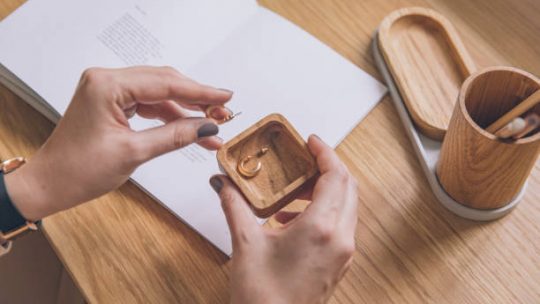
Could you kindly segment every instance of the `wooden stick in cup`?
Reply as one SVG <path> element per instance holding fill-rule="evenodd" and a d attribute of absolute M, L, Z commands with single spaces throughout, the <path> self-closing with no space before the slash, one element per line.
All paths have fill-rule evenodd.
<path fill-rule="evenodd" d="M 493 134 L 497 131 L 505 126 L 509 123 L 515 118 L 521 115 L 539 103 L 540 103 L 540 90 L 538 90 L 511 110 L 498 119 L 485 130 Z"/>
<path fill-rule="evenodd" d="M 512 136 L 515 139 L 519 139 L 525 136 L 536 129 L 540 127 L 540 116 L 535 113 L 530 113 L 532 114 L 527 115 L 525 119 L 525 124 L 526 124 L 525 128 Z"/>
<path fill-rule="evenodd" d="M 510 138 L 524 130 L 527 125 L 526 124 L 526 120 L 520 117 L 516 117 L 509 123 L 508 124 L 497 131 L 496 131 L 494 135 L 501 138 Z"/>

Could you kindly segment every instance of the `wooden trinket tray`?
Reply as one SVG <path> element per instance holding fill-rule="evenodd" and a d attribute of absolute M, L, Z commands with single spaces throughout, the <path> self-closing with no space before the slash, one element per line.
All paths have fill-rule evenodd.
<path fill-rule="evenodd" d="M 222 170 L 229 176 L 242 192 L 250 204 L 255 214 L 260 217 L 268 217 L 276 212 L 292 201 L 298 193 L 318 175 L 318 171 L 315 160 L 301 136 L 283 116 L 278 114 L 270 114 L 225 144 L 217 153 L 218 162 Z M 252 176 L 248 176 L 254 172 L 259 164 L 261 169 Z M 240 168 L 243 160 L 245 165 Z M 247 174 L 242 174 L 244 168 Z"/>
<path fill-rule="evenodd" d="M 413 121 L 422 134 L 432 139 L 439 140 L 443 139 L 453 112 L 458 93 L 462 83 L 470 74 L 476 70 L 475 65 L 462 43 L 453 25 L 442 15 L 432 10 L 418 7 L 400 9 L 393 12 L 384 19 L 378 30 L 378 46 L 382 55 Z"/>

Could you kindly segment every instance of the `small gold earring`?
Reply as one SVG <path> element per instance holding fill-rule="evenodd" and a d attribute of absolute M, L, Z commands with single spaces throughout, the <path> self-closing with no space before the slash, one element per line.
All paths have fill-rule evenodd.
<path fill-rule="evenodd" d="M 218 125 L 220 125 L 229 121 L 233 119 L 242 113 L 243 112 L 234 113 L 229 109 L 223 106 L 213 105 L 208 107 L 207 107 L 205 111 L 206 117 L 212 119 L 216 121 Z M 216 110 L 223 110 L 223 109 L 229 113 L 230 114 L 224 117 L 218 117 L 216 114 Z"/>
<path fill-rule="evenodd" d="M 239 173 L 243 176 L 247 178 L 251 178 L 257 175 L 262 168 L 262 162 L 258 161 L 254 168 L 250 169 L 246 168 L 246 164 L 251 160 L 255 158 L 259 158 L 261 157 L 268 152 L 269 148 L 265 147 L 261 149 L 254 155 L 247 155 L 249 156 L 243 158 L 238 164 L 237 169 Z"/>

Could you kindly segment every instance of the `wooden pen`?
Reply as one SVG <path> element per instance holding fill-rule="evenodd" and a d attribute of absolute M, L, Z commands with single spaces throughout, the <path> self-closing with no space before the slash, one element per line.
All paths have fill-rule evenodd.
<path fill-rule="evenodd" d="M 518 118 L 515 118 L 509 123 L 505 126 L 496 131 L 494 135 L 500 138 L 510 138 L 524 130 L 526 126 L 526 120 L 520 117 L 516 117 Z"/>
<path fill-rule="evenodd" d="M 515 118 L 521 115 L 540 103 L 540 89 L 535 92 L 508 112 L 498 119 L 485 130 L 493 134 L 500 129 L 507 125 Z"/>

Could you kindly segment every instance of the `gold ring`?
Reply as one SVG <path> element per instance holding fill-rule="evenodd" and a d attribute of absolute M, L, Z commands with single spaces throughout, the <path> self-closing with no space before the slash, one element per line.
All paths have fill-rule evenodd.
<path fill-rule="evenodd" d="M 256 157 L 258 158 L 262 156 L 268 152 L 268 148 L 266 147 L 258 151 L 257 154 L 248 156 L 243 158 L 238 164 L 237 169 L 239 173 L 243 176 L 247 178 L 251 178 L 256 176 L 260 171 L 262 169 L 262 165 L 261 161 L 257 161 L 257 162 L 254 168 L 250 169 L 245 166 L 248 162 Z"/>
<path fill-rule="evenodd" d="M 217 105 L 213 105 L 206 108 L 205 113 L 206 117 L 214 120 L 219 125 L 227 122 L 233 119 L 237 116 L 241 114 L 241 112 L 235 113 L 234 113 L 229 109 L 226 107 Z M 216 114 L 215 110 L 225 109 L 229 114 L 227 116 L 223 117 L 219 117 L 214 114 Z"/>

